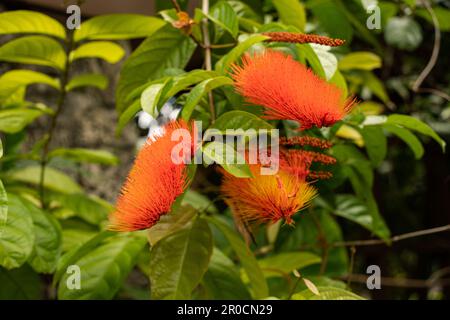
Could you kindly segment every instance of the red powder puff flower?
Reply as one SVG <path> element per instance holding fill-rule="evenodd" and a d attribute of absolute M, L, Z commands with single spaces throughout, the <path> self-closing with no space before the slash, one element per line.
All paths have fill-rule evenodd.
<path fill-rule="evenodd" d="M 242 66 L 232 65 L 232 75 L 238 92 L 244 96 L 248 102 L 265 107 L 265 118 L 270 119 L 287 119 L 299 121 L 302 130 L 308 129 L 314 126 L 320 127 L 329 126 L 342 119 L 352 108 L 355 102 L 354 98 L 346 99 L 339 88 L 323 80 L 302 64 L 294 60 L 291 56 L 272 50 L 266 50 L 264 53 L 252 56 L 244 55 Z"/>
<path fill-rule="evenodd" d="M 285 219 L 286 223 L 290 224 L 293 222 L 292 215 L 307 207 L 316 194 L 316 189 L 303 180 L 285 171 L 281 170 L 275 175 L 260 175 L 261 165 L 249 165 L 253 178 L 237 178 L 223 170 L 223 182 L 221 190 L 225 197 L 225 201 L 232 210 L 235 216 L 235 221 L 243 221 L 246 226 L 249 223 L 256 223 L 275 222 L 281 219 Z"/>
<path fill-rule="evenodd" d="M 185 150 L 192 150 L 191 141 L 181 140 L 172 141 L 172 133 L 177 129 L 184 129 L 193 136 L 186 123 L 180 121 L 167 124 L 162 135 L 148 140 L 137 156 L 133 166 L 122 189 L 121 194 L 117 201 L 116 210 L 110 215 L 110 229 L 117 231 L 134 231 L 149 228 L 156 224 L 161 216 L 168 213 L 176 198 L 183 193 L 187 185 L 187 167 L 182 158 L 175 159 L 172 153 L 176 145 L 180 146 L 180 142 L 189 144 Z M 182 157 L 191 157 L 187 154 L 178 154 Z"/>

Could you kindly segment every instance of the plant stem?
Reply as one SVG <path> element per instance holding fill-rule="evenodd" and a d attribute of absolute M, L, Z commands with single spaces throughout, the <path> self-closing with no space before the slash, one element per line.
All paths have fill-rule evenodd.
<path fill-rule="evenodd" d="M 208 18 L 204 17 L 202 21 L 202 25 L 203 41 L 205 52 L 205 68 L 208 72 L 212 70 L 212 66 L 211 47 L 209 31 L 208 26 Z M 213 95 L 211 91 L 208 93 L 211 118 L 211 123 L 215 123 L 215 111 Z M 202 0 L 202 12 L 207 16 L 209 12 L 209 0 Z"/>
<path fill-rule="evenodd" d="M 69 74 L 71 65 L 71 61 L 69 59 L 70 52 L 72 51 L 74 43 L 73 36 L 73 30 L 68 30 L 68 36 L 66 50 L 66 61 L 64 70 L 60 78 L 60 91 L 55 112 L 51 119 L 50 127 L 47 133 L 46 132 L 47 138 L 43 146 L 41 157 L 41 161 L 40 165 L 41 167 L 39 185 L 39 191 L 41 206 L 44 210 L 46 208 L 45 195 L 45 173 L 48 162 L 48 155 L 51 143 L 56 127 L 58 118 L 62 111 L 67 93 L 66 88 L 69 78 Z"/>

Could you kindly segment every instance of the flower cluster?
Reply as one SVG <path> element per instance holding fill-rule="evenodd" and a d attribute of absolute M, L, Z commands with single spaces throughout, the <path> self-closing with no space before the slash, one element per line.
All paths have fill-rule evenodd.
<path fill-rule="evenodd" d="M 224 200 L 232 210 L 236 221 L 248 224 L 272 223 L 282 219 L 288 224 L 294 223 L 292 216 L 309 205 L 318 192 L 313 183 L 318 179 L 327 179 L 331 177 L 331 172 L 319 169 L 336 163 L 334 158 L 324 153 L 332 144 L 328 141 L 302 134 L 291 138 L 282 137 L 279 141 L 281 146 L 279 154 L 278 173 L 271 175 L 263 175 L 260 169 L 266 165 L 260 158 L 256 164 L 248 164 L 253 177 L 239 178 L 222 169 L 223 181 L 220 189 Z M 298 121 L 301 131 L 314 127 L 330 126 L 344 117 L 354 105 L 354 99 L 344 97 L 340 89 L 317 76 L 309 69 L 289 56 L 277 51 L 267 50 L 261 54 L 244 56 L 240 65 L 236 64 L 232 66 L 231 76 L 234 80 L 236 90 L 247 99 L 248 103 L 264 106 L 264 115 L 267 119 L 288 120 Z M 161 135 L 149 138 L 146 144 L 139 153 L 119 196 L 115 212 L 110 217 L 111 229 L 119 231 L 131 231 L 149 228 L 156 224 L 162 215 L 169 213 L 175 200 L 185 191 L 188 181 L 186 162 L 174 161 L 173 153 L 180 141 L 172 141 L 172 133 L 177 129 L 184 128 L 194 137 L 196 128 L 183 121 L 173 121 L 163 127 Z M 271 41 L 305 42 L 312 41 L 338 45 L 343 44 L 338 40 L 309 35 L 277 33 L 270 33 Z M 190 139 L 188 148 L 192 151 L 189 155 L 179 155 L 183 157 L 191 157 L 195 149 Z"/>

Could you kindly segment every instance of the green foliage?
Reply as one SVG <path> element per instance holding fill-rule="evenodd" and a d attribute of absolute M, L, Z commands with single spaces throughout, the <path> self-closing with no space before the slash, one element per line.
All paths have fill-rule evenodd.
<path fill-rule="evenodd" d="M 178 17 L 168 1 L 157 1 L 161 18 L 132 14 L 100 15 L 84 21 L 79 29 L 69 33 L 58 21 L 41 13 L 23 10 L 0 13 L 0 36 L 14 34 L 0 45 L 0 61 L 24 65 L 19 69 L 3 69 L 0 78 L 0 131 L 2 135 L 0 172 L 0 299 L 40 299 L 46 286 L 38 274 L 51 274 L 58 299 L 112 299 L 132 290 L 127 279 L 131 273 L 144 273 L 151 285 L 140 297 L 156 299 L 239 299 L 290 298 L 294 300 L 324 300 L 363 299 L 334 278 L 346 275 L 353 265 L 346 248 L 332 246 L 365 231 L 389 244 L 391 232 L 384 219 L 389 203 L 378 204 L 374 184 L 375 176 L 383 183 L 384 171 L 392 166 L 397 149 L 410 148 L 415 160 L 423 157 L 426 144 L 433 139 L 445 151 L 446 142 L 435 129 L 443 127 L 443 102 L 426 98 L 411 90 L 412 77 L 423 68 L 417 54 L 403 55 L 425 45 L 424 34 L 434 27 L 430 13 L 412 0 L 401 4 L 379 1 L 382 30 L 367 30 L 367 2 L 319 0 L 212 1 L 208 14 L 196 7 L 192 32 L 175 28 Z M 304 133 L 334 142 L 328 153 L 338 161 L 331 168 L 333 179 L 316 183 L 320 194 L 309 208 L 294 215 L 295 225 L 270 224 L 255 230 L 236 219 L 234 228 L 229 208 L 225 210 L 219 190 L 217 170 L 194 165 L 189 167 L 189 186 L 198 170 L 202 180 L 184 193 L 154 227 L 146 231 L 119 234 L 107 230 L 108 216 L 114 209 L 111 204 L 85 191 L 75 175 L 65 171 L 59 162 L 78 168 L 86 164 L 119 165 L 118 157 L 108 151 L 52 145 L 53 129 L 29 143 L 26 129 L 39 118 L 56 121 L 70 91 L 91 87 L 106 90 L 110 79 L 102 74 L 72 72 L 80 59 L 98 59 L 114 65 L 125 58 L 125 51 L 116 40 L 144 39 L 125 60 L 115 89 L 118 133 L 142 110 L 156 118 L 164 104 L 173 98 L 182 108 L 179 118 L 201 121 L 204 127 L 224 134 L 227 129 L 280 129 L 280 136 L 301 136 L 289 121 L 267 121 L 258 108 L 251 108 L 232 87 L 233 81 L 229 74 L 232 65 L 240 63 L 242 55 L 267 49 L 280 50 L 309 67 L 318 76 L 341 89 L 344 96 L 356 96 L 362 103 L 343 120 L 330 128 L 313 129 Z M 199 148 L 206 160 L 215 162 L 228 173 L 240 178 L 252 178 L 252 173 L 240 154 L 228 145 L 207 138 Z M 269 43 L 261 33 L 270 31 L 307 32 L 346 40 L 344 47 L 334 48 L 313 44 Z M 50 87 L 48 94 L 58 104 L 47 107 L 41 103 L 28 101 L 27 88 L 38 84 Z M 70 265 L 79 265 L 81 272 L 81 290 L 69 290 L 71 274 L 67 272 Z M 449 11 L 441 6 L 433 6 L 441 31 L 448 32 Z M 201 22 L 207 21 L 212 47 L 206 48 Z M 237 164 L 224 163 L 224 154 L 233 154 Z M 405 142 L 392 148 L 393 136 Z M 204 63 L 210 52 L 212 60 Z"/>

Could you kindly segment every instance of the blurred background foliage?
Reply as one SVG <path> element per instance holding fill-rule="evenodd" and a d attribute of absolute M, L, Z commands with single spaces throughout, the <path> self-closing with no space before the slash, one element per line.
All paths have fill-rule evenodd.
<path fill-rule="evenodd" d="M 72 35 L 64 29 L 66 4 L 55 1 L 8 1 L 3 2 L 0 15 L 0 126 L 2 146 L 0 222 L 4 224 L 0 240 L 0 298 L 125 299 L 149 299 L 148 278 L 152 279 L 152 298 L 164 297 L 168 279 L 154 278 L 175 243 L 192 243 L 194 248 L 205 245 L 206 256 L 194 250 L 186 261 L 173 261 L 174 265 L 185 263 L 186 270 L 205 269 L 171 297 L 191 298 L 241 299 L 271 296 L 280 298 L 307 299 L 317 297 L 307 290 L 307 281 L 299 284 L 291 271 L 297 269 L 320 289 L 323 298 L 359 298 L 349 291 L 374 299 L 449 299 L 450 235 L 443 233 L 405 240 L 391 245 L 329 247 L 330 243 L 376 237 L 387 240 L 390 236 L 450 224 L 449 156 L 442 149 L 450 134 L 449 61 L 450 2 L 446 1 L 274 0 L 210 1 L 209 28 L 212 43 L 219 47 L 212 50 L 213 73 L 194 73 L 204 67 L 204 49 L 171 25 L 177 18 L 171 1 L 105 2 L 89 0 L 82 5 L 83 27 Z M 270 46 L 285 51 L 312 68 L 316 73 L 359 99 L 361 105 L 346 120 L 327 130 L 311 130 L 310 134 L 330 139 L 337 145 L 330 151 L 338 160 L 333 180 L 319 183 L 321 196 L 309 211 L 296 216 L 296 229 L 278 225 L 261 228 L 249 250 L 234 229 L 229 210 L 217 197 L 220 178 L 215 169 L 198 166 L 195 182 L 183 199 L 182 216 L 188 228 L 180 228 L 179 214 L 165 222 L 172 231 L 154 231 L 151 254 L 144 233 L 118 235 L 105 231 L 107 217 L 142 136 L 148 133 L 132 124 L 135 114 L 142 109 L 156 117 L 163 104 L 175 95 L 177 104 L 193 106 L 188 115 L 185 107 L 181 115 L 202 120 L 206 129 L 211 123 L 206 92 L 213 90 L 218 119 L 228 112 L 252 112 L 222 79 L 226 65 L 246 50 L 257 51 Z M 331 49 L 313 45 L 266 43 L 252 33 L 282 30 L 321 34 L 346 40 L 346 46 Z M 191 35 L 202 40 L 200 1 L 179 0 L 179 5 L 195 20 Z M 384 278 L 381 290 L 368 290 L 365 283 L 366 267 L 372 264 L 379 265 Z M 78 263 L 82 268 L 83 290 L 68 290 L 66 267 Z M 291 122 L 270 123 L 289 136 L 296 133 Z M 101 13 L 143 13 L 147 15 L 102 18 Z M 255 119 L 246 113 L 233 113 L 239 125 Z M 205 210 L 215 218 L 193 219 L 195 210 Z M 42 154 L 45 154 L 45 184 L 40 187 Z M 188 79 L 188 85 L 174 90 L 173 81 Z M 195 97 L 186 89 L 200 83 Z M 32 10 L 15 16 L 5 16 L 15 10 Z M 158 93 L 158 99 L 144 99 L 146 93 Z M 202 82 L 215 79 L 213 85 Z"/>

